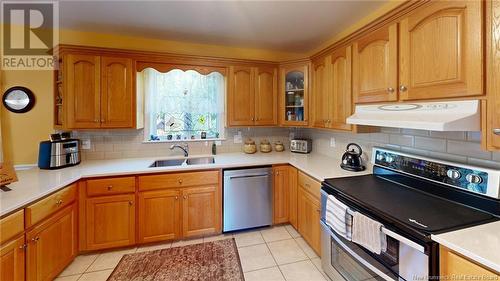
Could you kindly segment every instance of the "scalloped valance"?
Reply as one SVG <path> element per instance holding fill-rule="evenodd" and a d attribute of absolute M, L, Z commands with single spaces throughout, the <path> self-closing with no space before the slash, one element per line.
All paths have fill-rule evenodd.
<path fill-rule="evenodd" d="M 152 62 L 147 62 L 137 61 L 136 66 L 136 71 L 140 72 L 148 68 L 152 68 L 160 72 L 165 73 L 175 69 L 179 69 L 184 71 L 191 70 L 195 71 L 201 74 L 206 75 L 215 72 L 221 73 L 225 77 L 227 72 L 227 67 L 213 66 L 199 65 L 177 64 L 162 63 Z"/>

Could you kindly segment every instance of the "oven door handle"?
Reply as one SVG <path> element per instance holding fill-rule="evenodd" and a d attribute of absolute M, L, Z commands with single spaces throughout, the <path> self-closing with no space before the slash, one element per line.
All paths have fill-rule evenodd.
<path fill-rule="evenodd" d="M 394 279 L 389 276 L 375 267 L 373 265 L 366 261 L 344 244 L 330 229 L 323 221 L 319 221 L 323 229 L 327 231 L 328 233 L 336 242 L 339 245 L 354 258 L 359 262 L 379 276 L 388 281 L 397 281 L 397 279 Z"/>

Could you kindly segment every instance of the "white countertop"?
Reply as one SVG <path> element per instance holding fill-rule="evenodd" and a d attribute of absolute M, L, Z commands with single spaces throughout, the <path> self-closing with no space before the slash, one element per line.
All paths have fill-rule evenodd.
<path fill-rule="evenodd" d="M 464 229 L 459 230 L 437 235 L 432 235 L 431 238 L 435 241 L 448 248 L 467 257 L 472 260 L 498 272 L 500 272 L 500 221 L 490 223 Z"/>
<path fill-rule="evenodd" d="M 371 168 L 359 173 L 345 171 L 339 167 L 340 160 L 318 154 L 296 154 L 288 152 L 273 152 L 268 154 L 258 153 L 249 155 L 242 153 L 226 153 L 215 155 L 215 164 L 172 166 L 168 167 L 148 168 L 154 161 L 160 159 L 174 159 L 178 157 L 135 158 L 129 159 L 106 160 L 84 161 L 78 166 L 57 170 L 42 170 L 35 168 L 18 172 L 19 181 L 8 186 L 13 191 L 5 192 L 0 192 L 0 217 L 21 208 L 82 178 L 166 172 L 224 168 L 281 164 L 290 164 L 320 181 L 329 178 L 360 175 L 371 173 Z M 191 157 L 208 156 L 210 155 L 194 155 Z"/>

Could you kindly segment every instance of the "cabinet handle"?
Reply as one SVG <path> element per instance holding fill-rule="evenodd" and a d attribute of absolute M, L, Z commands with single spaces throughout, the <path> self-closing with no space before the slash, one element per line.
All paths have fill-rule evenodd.
<path fill-rule="evenodd" d="M 27 244 L 22 244 L 24 245 L 18 246 L 20 247 L 18 248 L 23 250 L 27 248 Z"/>
<path fill-rule="evenodd" d="M 407 87 L 404 85 L 400 85 L 399 90 L 402 92 L 406 92 L 407 91 Z"/>
<path fill-rule="evenodd" d="M 321 212 L 321 209 L 319 209 L 315 210 L 319 213 Z"/>
<path fill-rule="evenodd" d="M 252 116 L 251 121 L 255 121 L 255 117 L 254 119 Z"/>
<path fill-rule="evenodd" d="M 99 123 L 99 119 L 95 119 L 94 121 L 95 123 Z"/>
<path fill-rule="evenodd" d="M 496 135 L 500 135 L 500 129 L 498 128 L 494 129 L 493 128 L 493 133 Z"/>
<path fill-rule="evenodd" d="M 182 184 L 183 182 L 182 178 L 181 180 L 180 178 L 178 181 L 179 184 Z"/>
<path fill-rule="evenodd" d="M 114 186 L 110 185 L 107 187 L 108 191 L 110 191 L 113 187 Z"/>
<path fill-rule="evenodd" d="M 101 123 L 105 123 L 105 119 L 103 119 L 102 118 Z"/>
<path fill-rule="evenodd" d="M 394 92 L 394 88 L 390 87 L 388 87 L 387 90 L 388 93 L 393 93 Z"/>
<path fill-rule="evenodd" d="M 56 205 L 58 205 L 58 206 L 62 204 L 63 202 L 63 200 L 58 200 L 57 202 L 56 200 Z"/>
<path fill-rule="evenodd" d="M 133 205 L 133 201 L 129 201 L 129 205 L 132 206 Z"/>
<path fill-rule="evenodd" d="M 186 194 L 185 196 L 184 194 L 183 199 L 186 200 L 187 198 Z"/>
<path fill-rule="evenodd" d="M 175 200 L 178 200 L 178 196 L 175 196 Z"/>
<path fill-rule="evenodd" d="M 31 239 L 31 241 L 36 243 L 37 242 L 38 242 L 40 238 L 39 237 L 35 237 Z"/>

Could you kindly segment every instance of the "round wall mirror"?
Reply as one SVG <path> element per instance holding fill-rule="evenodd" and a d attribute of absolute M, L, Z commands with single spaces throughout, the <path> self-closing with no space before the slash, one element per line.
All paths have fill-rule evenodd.
<path fill-rule="evenodd" d="M 7 89 L 3 96 L 3 103 L 6 108 L 10 111 L 16 113 L 24 113 L 30 111 L 34 107 L 35 101 L 35 97 L 31 90 L 27 88 L 18 86 Z"/>

